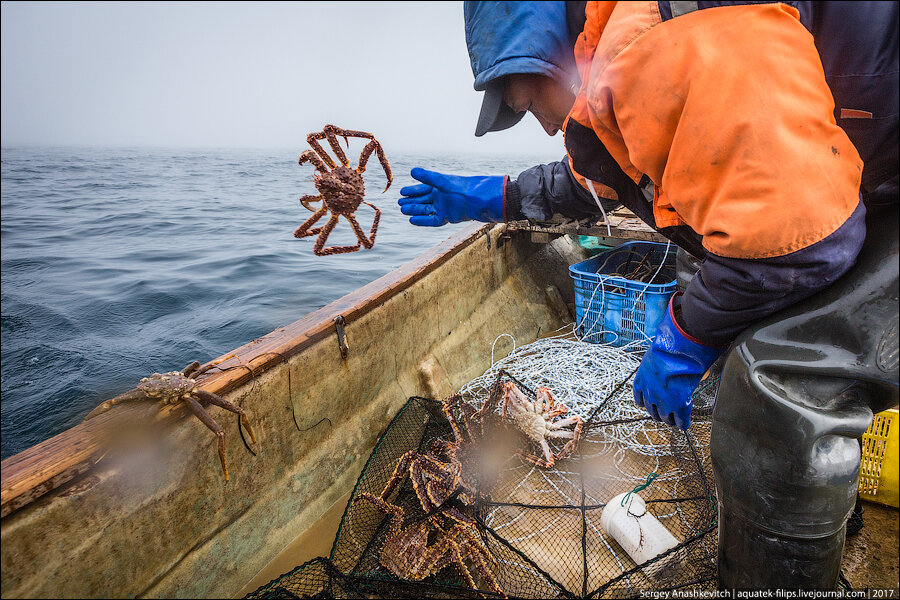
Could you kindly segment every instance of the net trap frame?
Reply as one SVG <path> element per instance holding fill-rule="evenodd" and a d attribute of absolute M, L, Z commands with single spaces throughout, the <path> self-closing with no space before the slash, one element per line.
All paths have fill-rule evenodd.
<path fill-rule="evenodd" d="M 588 404 L 565 397 L 568 412 L 539 399 L 541 378 L 525 377 L 530 385 L 503 369 L 529 351 L 523 346 L 449 400 L 440 401 L 419 397 L 410 398 L 387 427 L 366 463 L 345 510 L 330 556 L 309 561 L 254 591 L 247 598 L 596 598 L 635 597 L 644 591 L 714 587 L 716 570 L 716 507 L 708 450 L 711 413 L 719 378 L 707 377 L 693 395 L 692 427 L 686 432 L 655 422 L 633 404 L 630 382 L 638 365 Z M 513 385 L 532 401 L 532 411 L 555 412 L 549 423 L 580 421 L 580 436 L 569 426 L 556 429 L 574 433 L 546 439 L 552 456 L 561 456 L 548 468 L 540 444 L 509 425 L 511 406 L 495 401 L 499 389 Z M 624 527 L 636 527 L 635 547 L 627 551 L 600 524 L 605 506 L 622 496 Z M 646 542 L 643 529 L 648 513 L 673 536 L 673 545 L 639 564 L 631 556 Z M 567 456 L 564 451 L 574 436 L 577 447 Z"/>

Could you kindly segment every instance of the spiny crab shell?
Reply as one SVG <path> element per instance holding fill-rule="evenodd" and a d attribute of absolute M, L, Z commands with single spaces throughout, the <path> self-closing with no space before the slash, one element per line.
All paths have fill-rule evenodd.
<path fill-rule="evenodd" d="M 315 186 L 322 195 L 325 205 L 333 212 L 341 214 L 353 213 L 361 204 L 365 195 L 365 186 L 363 176 L 352 168 L 345 166 L 339 166 L 330 172 L 317 176 Z"/>
<path fill-rule="evenodd" d="M 511 416 L 517 428 L 527 435 L 533 441 L 539 442 L 547 436 L 551 430 L 548 422 L 542 414 L 531 412 L 512 412 Z"/>
<path fill-rule="evenodd" d="M 520 409 L 511 410 L 510 415 L 516 426 L 532 440 L 539 442 L 545 438 L 551 430 L 550 412 L 551 403 L 549 397 L 551 393 L 548 387 L 542 386 L 537 389 L 536 399 L 534 403 L 526 401 Z M 556 403 L 554 412 L 561 415 L 568 413 L 568 409 L 563 403 Z M 506 382 L 507 393 L 513 393 L 514 383 Z"/>
<path fill-rule="evenodd" d="M 166 404 L 178 402 L 191 393 L 196 385 L 196 380 L 184 376 L 181 372 L 175 371 L 161 374 L 155 373 L 150 377 L 143 377 L 136 388 L 150 398 L 157 399 Z"/>

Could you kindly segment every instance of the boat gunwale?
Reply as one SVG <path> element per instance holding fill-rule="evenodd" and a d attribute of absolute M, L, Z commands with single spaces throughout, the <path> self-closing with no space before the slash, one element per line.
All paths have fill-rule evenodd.
<path fill-rule="evenodd" d="M 216 369 L 200 377 L 197 389 L 221 395 L 237 389 L 257 376 L 283 363 L 306 348 L 336 332 L 335 318 L 342 316 L 347 324 L 364 315 L 405 290 L 480 238 L 489 238 L 492 228 L 505 229 L 505 225 L 472 223 L 398 268 L 285 326 L 280 327 L 204 364 L 216 363 Z M 72 427 L 0 462 L 0 518 L 4 518 L 54 490 L 91 470 L 106 454 L 105 432 L 140 408 L 121 405 L 114 411 L 109 411 Z M 161 409 L 160 420 L 178 420 L 192 413 L 181 403 Z"/>

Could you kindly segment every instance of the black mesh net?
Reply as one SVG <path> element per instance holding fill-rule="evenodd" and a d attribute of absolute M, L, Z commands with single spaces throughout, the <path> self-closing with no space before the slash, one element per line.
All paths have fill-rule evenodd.
<path fill-rule="evenodd" d="M 509 437 L 492 428 L 502 419 L 474 416 L 475 409 L 463 401 L 447 409 L 464 430 L 460 441 L 440 402 L 420 397 L 410 398 L 382 435 L 359 478 L 340 525 L 330 556 L 309 561 L 254 591 L 248 598 L 457 598 L 503 596 L 527 598 L 585 597 L 635 597 L 642 591 L 714 587 L 716 548 L 716 507 L 708 454 L 710 419 L 719 378 L 712 376 L 703 381 L 693 397 L 692 426 L 687 433 L 644 418 L 613 421 L 585 419 L 577 451 L 546 469 L 508 452 L 498 466 L 479 461 L 476 478 L 454 469 L 445 441 L 457 445 L 459 462 L 471 461 L 488 439 L 493 447 Z M 639 564 L 601 527 L 602 510 L 615 496 L 629 492 L 640 494 L 648 511 L 677 539 L 677 546 Z M 633 433 L 636 421 L 653 452 L 642 452 L 616 444 L 615 428 L 628 426 Z M 624 400 L 632 373 L 599 404 Z M 523 452 L 540 455 L 540 446 L 516 437 Z M 518 388 L 533 398 L 535 392 L 517 381 Z M 501 371 L 500 380 L 515 380 Z M 551 441 L 552 452 L 562 446 Z"/>

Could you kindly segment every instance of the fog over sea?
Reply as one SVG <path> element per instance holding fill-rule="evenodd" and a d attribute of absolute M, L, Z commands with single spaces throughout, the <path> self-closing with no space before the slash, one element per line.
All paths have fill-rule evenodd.
<path fill-rule="evenodd" d="M 311 214 L 299 205 L 298 196 L 314 192 L 311 165 L 298 166 L 297 157 L 306 145 L 286 149 L 2 148 L 2 343 L 0 400 L 3 459 L 77 424 L 98 403 L 134 387 L 142 376 L 181 368 L 193 360 L 207 361 L 300 318 L 401 265 L 459 230 L 464 224 L 425 229 L 411 226 L 396 204 L 400 188 L 415 183 L 408 174 L 413 165 L 454 174 L 515 174 L 537 163 L 558 160 L 559 156 L 425 156 L 388 154 L 394 174 L 394 185 L 384 194 L 385 177 L 374 155 L 366 170 L 367 198 L 383 211 L 374 249 L 320 258 L 311 252 L 315 237 L 297 240 L 291 233 Z M 349 225 L 343 218 L 328 240 L 329 245 L 356 242 Z M 367 232 L 374 212 L 364 204 L 356 214 Z M 349 156 L 355 166 L 362 145 L 352 140 Z"/>

